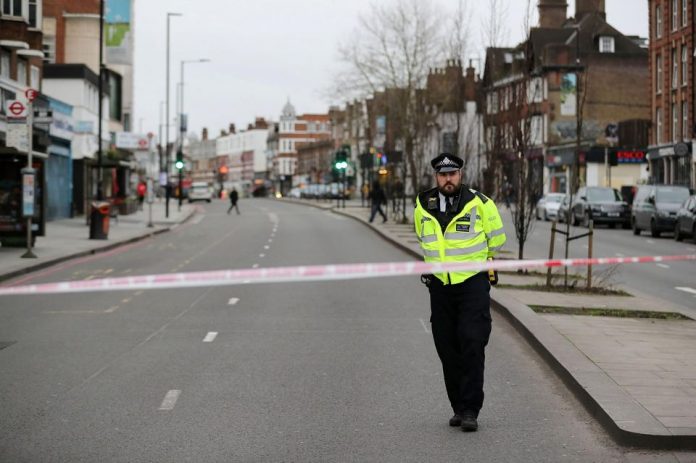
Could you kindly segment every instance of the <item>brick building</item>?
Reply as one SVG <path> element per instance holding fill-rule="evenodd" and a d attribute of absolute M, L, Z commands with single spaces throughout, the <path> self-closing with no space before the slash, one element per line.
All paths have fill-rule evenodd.
<path fill-rule="evenodd" d="M 284 196 L 292 186 L 310 182 L 307 173 L 300 174 L 297 170 L 297 160 L 298 148 L 304 144 L 312 143 L 322 139 L 327 139 L 331 137 L 330 118 L 328 114 L 309 114 L 297 115 L 294 106 L 288 101 L 284 107 L 280 117 L 278 137 L 278 151 L 273 163 L 273 170 L 278 174 L 274 180 L 276 191 L 280 191 Z"/>
<path fill-rule="evenodd" d="M 568 18 L 566 0 L 540 0 L 539 5 L 539 26 L 530 30 L 527 40 L 516 47 L 488 49 L 484 77 L 486 97 L 486 139 L 489 150 L 497 150 L 497 162 L 503 163 L 513 157 L 510 125 L 501 124 L 501 114 L 517 111 L 529 122 L 527 150 L 525 154 L 545 191 L 567 191 L 570 180 L 571 166 L 577 161 L 580 167 L 579 178 L 581 184 L 617 187 L 634 184 L 648 177 L 646 165 L 636 161 L 636 156 L 619 156 L 623 153 L 645 152 L 646 130 L 650 115 L 648 88 L 648 54 L 639 38 L 626 36 L 608 24 L 603 0 L 576 0 L 575 17 Z M 622 136 L 612 151 L 605 133 L 612 127 L 617 127 Z M 512 176 L 514 172 L 502 168 L 502 175 Z M 577 127 L 578 117 L 582 123 L 582 132 L 578 134 Z M 612 159 L 611 152 L 617 152 L 618 163 Z M 605 148 L 609 155 L 605 166 Z"/>
<path fill-rule="evenodd" d="M 650 92 L 652 127 L 650 141 L 649 159 L 650 163 L 650 180 L 655 183 L 688 185 L 693 189 L 696 185 L 696 160 L 692 145 L 694 122 L 695 97 L 694 92 L 694 26 L 693 1 L 685 0 L 649 0 L 650 40 L 649 54 L 650 64 Z"/>

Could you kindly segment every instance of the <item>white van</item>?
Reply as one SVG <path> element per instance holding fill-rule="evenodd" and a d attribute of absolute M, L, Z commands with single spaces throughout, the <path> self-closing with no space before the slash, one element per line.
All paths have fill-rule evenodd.
<path fill-rule="evenodd" d="M 191 202 L 199 200 L 204 200 L 210 203 L 212 199 L 213 195 L 213 190 L 211 186 L 206 182 L 193 182 L 189 191 L 188 197 L 188 201 Z"/>

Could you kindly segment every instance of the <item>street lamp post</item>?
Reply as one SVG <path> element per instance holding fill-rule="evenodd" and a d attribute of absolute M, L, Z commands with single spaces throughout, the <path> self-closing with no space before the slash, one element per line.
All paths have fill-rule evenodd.
<path fill-rule="evenodd" d="M 170 197 L 169 176 L 169 163 L 170 157 L 168 140 L 169 142 L 169 118 L 170 80 L 170 20 L 172 16 L 181 16 L 183 14 L 167 12 L 167 34 L 166 57 L 166 103 L 165 132 L 164 148 L 165 152 L 165 162 L 166 178 L 167 182 L 165 188 L 165 193 L 166 197 L 165 204 L 165 217 L 169 218 L 169 201 Z"/>
<path fill-rule="evenodd" d="M 210 62 L 210 59 L 197 59 L 195 60 L 182 60 L 180 63 L 180 85 L 179 112 L 179 138 L 178 149 L 182 155 L 180 157 L 183 162 L 183 149 L 185 134 L 187 127 L 187 119 L 184 114 L 184 74 L 185 64 Z M 178 168 L 178 185 L 179 193 L 178 210 L 181 210 L 183 199 L 183 167 Z"/>

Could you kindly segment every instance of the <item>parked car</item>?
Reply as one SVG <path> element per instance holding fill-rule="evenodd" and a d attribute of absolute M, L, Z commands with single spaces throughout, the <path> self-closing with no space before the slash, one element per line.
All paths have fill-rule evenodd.
<path fill-rule="evenodd" d="M 569 208 L 570 196 L 567 194 L 565 194 L 562 199 L 560 203 L 559 208 L 557 212 L 558 221 L 559 223 L 568 222 L 570 219 L 570 206 Z"/>
<path fill-rule="evenodd" d="M 285 195 L 290 198 L 294 198 L 298 199 L 301 198 L 301 189 L 297 187 L 294 187 Z"/>
<path fill-rule="evenodd" d="M 188 201 L 191 202 L 199 200 L 204 200 L 208 202 L 211 202 L 213 195 L 213 190 L 211 186 L 206 182 L 193 182 L 189 190 L 188 197 Z"/>
<path fill-rule="evenodd" d="M 690 235 L 696 243 L 696 195 L 693 195 L 685 200 L 677 214 L 674 235 L 675 240 L 680 241 L 685 237 Z"/>
<path fill-rule="evenodd" d="M 574 226 L 580 223 L 585 227 L 589 227 L 590 220 L 593 220 L 595 224 L 606 224 L 612 229 L 616 224 L 620 224 L 627 229 L 630 227 L 630 209 L 628 205 L 622 198 L 616 189 L 605 187 L 581 187 L 578 191 L 573 200 L 572 211 L 572 218 Z"/>
<path fill-rule="evenodd" d="M 548 193 L 541 197 L 536 206 L 536 217 L 539 221 L 542 218 L 547 221 L 557 217 L 559 208 L 562 200 L 565 195 L 562 193 Z"/>
<path fill-rule="evenodd" d="M 633 204 L 631 216 L 631 222 L 634 235 L 639 235 L 642 230 L 650 230 L 652 237 L 659 237 L 660 233 L 666 231 L 674 232 L 678 209 L 690 195 L 688 187 L 673 185 L 643 185 L 638 188 Z"/>

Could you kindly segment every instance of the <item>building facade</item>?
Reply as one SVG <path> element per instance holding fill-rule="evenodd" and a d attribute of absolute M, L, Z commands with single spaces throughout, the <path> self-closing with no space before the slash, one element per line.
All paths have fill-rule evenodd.
<path fill-rule="evenodd" d="M 653 183 L 686 185 L 692 188 L 696 187 L 696 154 L 693 149 L 695 96 L 694 91 L 694 26 L 693 1 L 685 0 L 649 0 L 650 40 L 649 52 L 650 66 L 650 92 L 652 127 L 650 139 L 649 161 L 650 165 L 650 181 Z"/>

